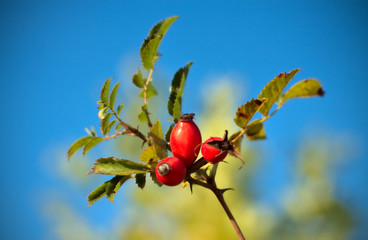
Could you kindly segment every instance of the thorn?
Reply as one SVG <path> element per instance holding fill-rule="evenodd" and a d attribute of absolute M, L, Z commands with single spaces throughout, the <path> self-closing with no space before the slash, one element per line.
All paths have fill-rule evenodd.
<path fill-rule="evenodd" d="M 227 188 L 223 189 L 219 189 L 223 195 L 226 191 L 232 190 L 236 191 L 234 190 L 236 189 L 230 188 Z"/>
<path fill-rule="evenodd" d="M 193 183 L 189 182 L 191 194 L 193 194 Z"/>

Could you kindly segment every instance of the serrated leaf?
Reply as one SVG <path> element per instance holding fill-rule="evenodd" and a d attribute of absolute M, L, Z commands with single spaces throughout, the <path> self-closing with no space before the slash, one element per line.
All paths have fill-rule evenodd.
<path fill-rule="evenodd" d="M 68 155 L 68 159 L 70 159 L 74 153 L 83 147 L 88 144 L 93 137 L 91 136 L 85 136 L 87 137 L 83 137 L 77 140 L 72 144 L 68 150 L 67 155 Z"/>
<path fill-rule="evenodd" d="M 112 79 L 113 78 L 109 78 L 104 84 L 101 91 L 100 95 L 100 99 L 103 104 L 108 105 L 109 105 L 109 99 L 108 101 L 109 95 L 109 89 L 110 83 Z"/>
<path fill-rule="evenodd" d="M 155 173 L 154 172 L 150 172 L 150 176 L 153 182 L 160 187 L 163 185 L 157 178 Z"/>
<path fill-rule="evenodd" d="M 171 124 L 169 128 L 166 133 L 165 138 L 166 142 L 170 142 L 170 136 L 173 129 L 175 125 L 176 124 Z"/>
<path fill-rule="evenodd" d="M 181 112 L 181 107 L 182 97 L 186 80 L 189 70 L 193 62 L 189 62 L 185 67 L 179 69 L 175 74 L 171 84 L 170 90 L 170 94 L 168 102 L 168 111 L 170 115 L 174 117 L 174 122 L 177 122 L 178 118 L 182 115 Z"/>
<path fill-rule="evenodd" d="M 142 63 L 145 69 L 152 69 L 154 65 L 154 64 L 158 59 L 159 55 L 158 54 L 158 49 L 160 44 L 162 40 L 162 36 L 158 36 L 154 38 L 153 38 L 148 41 L 145 40 L 141 48 L 141 57 Z"/>
<path fill-rule="evenodd" d="M 117 112 L 116 112 L 119 117 L 119 115 L 124 106 L 124 104 L 120 104 L 117 109 Z"/>
<path fill-rule="evenodd" d="M 119 80 L 119 82 L 115 84 L 110 94 L 109 106 L 112 110 L 114 107 L 114 106 L 118 90 L 119 86 L 121 82 Z"/>
<path fill-rule="evenodd" d="M 249 124 L 248 125 L 246 129 L 246 136 L 248 140 L 258 140 L 265 139 L 266 137 L 266 135 L 263 123 L 261 119 L 259 119 L 254 121 Z"/>
<path fill-rule="evenodd" d="M 88 206 L 90 206 L 95 202 L 101 198 L 106 194 L 106 188 L 108 181 L 106 181 L 94 190 L 88 195 Z"/>
<path fill-rule="evenodd" d="M 100 122 L 100 129 L 102 134 L 106 136 L 108 133 L 109 121 L 112 115 L 112 113 L 108 112 L 110 113 L 106 113 L 104 117 Z"/>
<path fill-rule="evenodd" d="M 140 53 L 142 62 L 144 68 L 148 70 L 153 68 L 154 64 L 157 60 L 159 55 L 158 53 L 158 49 L 161 42 L 163 38 L 167 31 L 175 20 L 179 17 L 178 16 L 174 16 L 165 19 L 156 24 L 150 31 L 149 35 L 148 36 L 144 41 L 141 47 Z"/>
<path fill-rule="evenodd" d="M 118 120 L 114 120 L 109 123 L 108 124 L 107 128 L 106 129 L 106 134 L 107 136 L 116 122 Z"/>
<path fill-rule="evenodd" d="M 149 82 L 146 89 L 146 97 L 149 98 L 153 97 L 157 95 L 157 91 L 156 89 L 152 83 L 153 82 Z M 139 96 L 143 98 L 144 96 L 144 90 L 142 90 Z"/>
<path fill-rule="evenodd" d="M 94 137 L 90 139 L 90 140 L 85 146 L 83 150 L 83 155 L 86 155 L 88 151 L 89 151 L 98 144 L 105 140 L 104 138 L 98 137 Z"/>
<path fill-rule="evenodd" d="M 301 69 L 295 69 L 288 73 L 282 73 L 278 75 L 266 85 L 264 89 L 261 92 L 258 97 L 258 99 L 261 99 L 266 98 L 267 100 L 259 110 L 264 116 L 267 116 L 272 106 L 279 97 L 283 90 L 289 82 Z"/>
<path fill-rule="evenodd" d="M 137 174 L 135 177 L 136 181 L 136 185 L 137 184 L 139 188 L 144 189 L 146 182 L 146 174 Z"/>
<path fill-rule="evenodd" d="M 137 72 L 134 76 L 133 74 L 132 80 L 133 84 L 139 88 L 144 88 L 144 82 L 142 74 L 139 68 L 138 70 L 138 74 Z"/>
<path fill-rule="evenodd" d="M 113 175 L 124 176 L 134 174 L 145 173 L 149 171 L 149 168 L 145 165 L 128 160 L 115 158 L 116 157 L 110 157 L 106 158 L 101 158 L 97 160 L 96 161 L 94 166 L 92 170 L 89 174 L 100 174 Z"/>
<path fill-rule="evenodd" d="M 106 189 L 106 196 L 109 201 L 113 203 L 113 202 L 115 195 L 119 189 L 125 182 L 131 178 L 131 176 L 129 175 L 127 176 L 116 176 L 107 182 Z"/>
<path fill-rule="evenodd" d="M 157 156 L 161 159 L 165 158 L 168 156 L 167 153 L 166 141 L 164 140 L 160 120 L 158 120 L 152 127 L 150 130 L 149 136 L 151 137 L 154 150 L 155 150 Z"/>
<path fill-rule="evenodd" d="M 148 163 L 151 162 L 155 162 L 159 160 L 159 158 L 156 153 L 153 147 L 154 146 L 150 146 L 148 147 L 144 150 L 140 156 L 140 159 L 144 162 Z"/>
<path fill-rule="evenodd" d="M 266 99 L 252 99 L 245 104 L 241 106 L 237 109 L 236 115 L 234 119 L 234 121 L 238 127 L 245 128 L 247 124 L 256 113 L 262 106 L 266 101 Z"/>
<path fill-rule="evenodd" d="M 307 79 L 297 83 L 290 87 L 290 89 L 285 93 L 283 98 L 281 104 L 285 103 L 288 100 L 294 98 L 306 97 L 323 96 L 324 94 L 321 83 L 316 79 Z"/>

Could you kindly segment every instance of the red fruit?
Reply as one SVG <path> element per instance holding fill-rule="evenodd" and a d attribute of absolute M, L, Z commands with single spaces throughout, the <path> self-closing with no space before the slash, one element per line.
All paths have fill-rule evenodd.
<path fill-rule="evenodd" d="M 201 152 L 204 159 L 209 162 L 213 163 L 217 163 L 221 161 L 226 157 L 228 152 L 227 151 L 223 151 L 211 145 L 205 143 L 210 143 L 214 141 L 223 141 L 223 138 L 217 137 L 211 137 L 205 141 L 201 148 Z"/>
<path fill-rule="evenodd" d="M 174 186 L 179 184 L 184 180 L 186 173 L 186 168 L 182 161 L 179 158 L 175 157 L 168 157 L 166 158 L 161 160 L 156 166 L 155 171 L 157 179 L 163 184 L 169 186 Z"/>
<path fill-rule="evenodd" d="M 194 114 L 192 113 L 190 114 L 185 114 L 180 117 L 178 122 L 173 129 L 170 136 L 170 144 L 173 155 L 181 159 L 185 165 L 187 167 L 191 166 L 193 162 L 197 159 L 200 149 L 201 142 L 202 140 L 200 131 L 196 124 L 193 121 Z"/>

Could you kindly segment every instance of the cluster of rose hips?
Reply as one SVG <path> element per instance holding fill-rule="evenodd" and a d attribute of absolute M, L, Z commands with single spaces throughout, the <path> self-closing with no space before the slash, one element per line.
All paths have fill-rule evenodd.
<path fill-rule="evenodd" d="M 232 149 L 231 144 L 227 139 L 227 133 L 224 138 L 216 137 L 212 137 L 208 139 L 202 144 L 202 140 L 200 131 L 196 124 L 193 122 L 194 114 L 192 113 L 182 115 L 179 119 L 178 123 L 175 125 L 170 135 L 170 144 L 172 152 L 174 156 L 162 159 L 157 165 L 155 170 L 157 179 L 163 184 L 169 186 L 175 186 L 181 183 L 185 178 L 187 169 L 194 163 L 198 156 L 200 149 L 204 159 L 208 162 L 213 163 L 217 163 L 223 160 L 228 154 L 228 150 Z"/>

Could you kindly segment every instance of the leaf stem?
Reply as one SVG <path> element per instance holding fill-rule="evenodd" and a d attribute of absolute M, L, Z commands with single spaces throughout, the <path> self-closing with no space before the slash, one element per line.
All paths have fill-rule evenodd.
<path fill-rule="evenodd" d="M 106 140 L 114 138 L 120 135 L 124 134 L 124 132 L 118 132 L 115 134 L 110 136 L 106 136 L 104 139 Z"/>
<path fill-rule="evenodd" d="M 144 87 L 144 104 L 147 108 L 148 107 L 147 102 L 147 87 L 151 79 L 153 71 L 153 68 L 151 68 L 145 84 Z M 143 110 L 147 118 L 148 127 L 151 128 L 153 126 L 149 116 L 149 113 L 147 109 L 145 109 Z"/>
<path fill-rule="evenodd" d="M 246 131 L 245 132 L 245 128 L 242 128 L 239 134 L 238 133 L 238 137 L 237 135 L 234 139 L 232 139 L 231 143 L 233 143 L 237 140 L 242 136 L 244 135 Z"/>
<path fill-rule="evenodd" d="M 120 122 L 123 127 L 131 132 L 136 136 L 143 140 L 143 142 L 147 142 L 148 140 L 145 135 L 141 133 L 138 129 L 134 128 L 120 119 L 118 115 L 114 110 L 115 109 L 110 109 L 111 111 L 119 122 Z"/>

